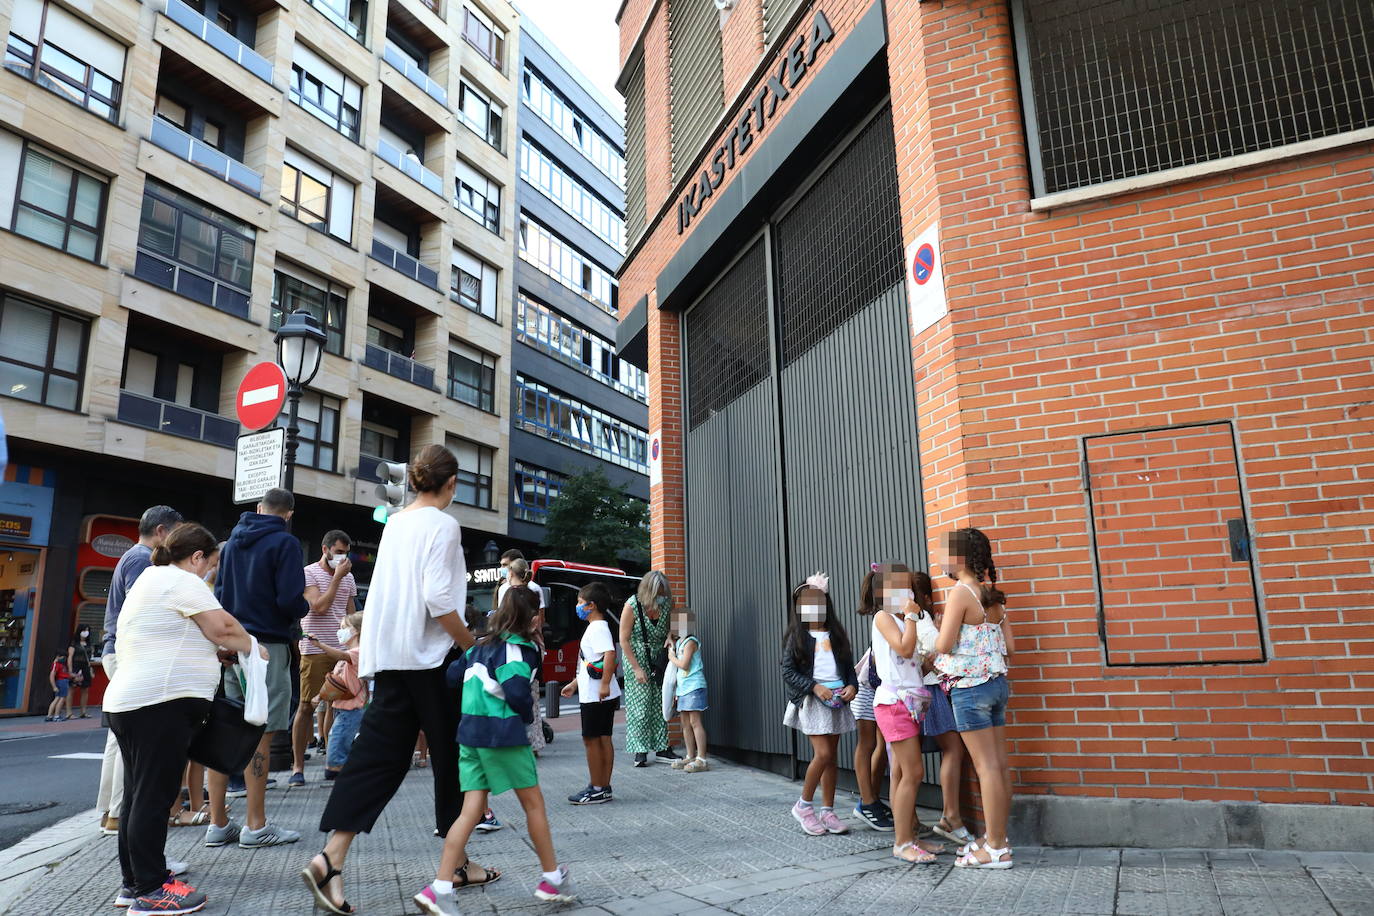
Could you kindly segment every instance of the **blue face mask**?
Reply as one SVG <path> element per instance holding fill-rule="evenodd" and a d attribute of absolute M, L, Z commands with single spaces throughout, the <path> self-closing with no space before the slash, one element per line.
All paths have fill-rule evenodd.
<path fill-rule="evenodd" d="M 591 611 L 591 606 L 580 603 L 577 604 L 575 609 L 578 617 L 584 621 L 588 619 Z"/>
<path fill-rule="evenodd" d="M 499 579 L 504 580 L 508 578 L 509 572 L 509 567 L 500 567 L 498 574 Z"/>

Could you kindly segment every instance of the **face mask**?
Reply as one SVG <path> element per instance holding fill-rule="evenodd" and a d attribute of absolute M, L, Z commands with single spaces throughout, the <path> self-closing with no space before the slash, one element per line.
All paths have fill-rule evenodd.
<path fill-rule="evenodd" d="M 825 616 L 825 611 L 822 607 L 807 605 L 809 606 L 802 606 L 799 610 L 799 617 L 805 623 L 812 623 L 821 622 Z"/>
<path fill-rule="evenodd" d="M 353 634 L 351 628 L 341 628 L 336 631 L 336 637 L 340 645 L 344 645 L 352 638 Z"/>
<path fill-rule="evenodd" d="M 84 639 L 88 639 L 90 635 L 90 630 L 82 630 L 79 634 L 80 638 Z"/>
<path fill-rule="evenodd" d="M 584 621 L 588 619 L 591 609 L 589 605 L 580 603 L 576 605 L 576 613 L 578 617 Z"/>
<path fill-rule="evenodd" d="M 910 590 L 894 590 L 883 596 L 882 601 L 885 608 L 894 611 L 898 610 L 905 606 L 906 601 L 915 597 Z"/>
<path fill-rule="evenodd" d="M 331 568 L 336 568 L 341 565 L 344 560 L 347 559 L 347 554 L 331 554 L 328 558 L 328 562 Z"/>
<path fill-rule="evenodd" d="M 509 567 L 500 567 L 498 574 L 499 579 L 504 580 L 508 578 L 509 574 Z"/>

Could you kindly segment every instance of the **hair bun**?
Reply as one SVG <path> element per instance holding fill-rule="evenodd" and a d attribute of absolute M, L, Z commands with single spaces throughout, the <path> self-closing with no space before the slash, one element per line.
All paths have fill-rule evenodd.
<path fill-rule="evenodd" d="M 455 477 L 458 471 L 457 461 L 452 452 L 443 446 L 436 444 L 424 446 L 409 463 L 408 476 L 410 485 L 415 492 L 426 493 L 436 492 L 442 489 L 449 479 Z"/>

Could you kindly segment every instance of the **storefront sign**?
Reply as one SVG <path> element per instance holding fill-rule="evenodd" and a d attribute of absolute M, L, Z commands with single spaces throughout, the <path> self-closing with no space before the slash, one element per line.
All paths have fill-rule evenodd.
<path fill-rule="evenodd" d="M 104 557 L 119 558 L 129 549 L 133 547 L 135 542 L 129 538 L 119 534 L 102 534 L 92 540 L 90 546 L 94 552 Z"/>
<path fill-rule="evenodd" d="M 234 502 L 240 504 L 256 502 L 270 489 L 281 486 L 284 466 L 283 461 L 285 437 L 285 429 L 279 428 L 238 436 L 237 443 L 234 482 Z"/>
<path fill-rule="evenodd" d="M 27 539 L 32 535 L 33 519 L 29 516 L 24 516 L 0 514 L 0 538 L 10 537 L 9 538 Z"/>
<path fill-rule="evenodd" d="M 466 580 L 469 585 L 491 585 L 500 582 L 500 565 L 485 567 L 479 567 L 467 570 Z"/>
<path fill-rule="evenodd" d="M 46 545 L 49 537 L 54 489 L 50 486 L 6 480 L 0 482 L 0 541 L 11 540 L 36 545 Z M 16 468 L 11 465 L 10 472 Z"/>
<path fill-rule="evenodd" d="M 834 32 L 823 11 L 817 9 L 809 29 L 798 34 L 778 61 L 777 71 L 769 77 L 711 158 L 709 168 L 703 169 L 698 180 L 689 187 L 678 204 L 678 235 L 682 234 L 724 181 L 727 172 L 735 168 L 737 161 L 765 132 L 771 124 L 779 104 L 796 91 L 813 65 L 822 46 L 834 38 Z"/>

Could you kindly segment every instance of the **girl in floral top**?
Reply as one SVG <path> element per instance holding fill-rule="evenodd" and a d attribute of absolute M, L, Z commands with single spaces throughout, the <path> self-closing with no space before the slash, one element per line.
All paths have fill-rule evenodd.
<path fill-rule="evenodd" d="M 1006 836 L 1010 789 L 1005 725 L 1008 691 L 1006 658 L 1013 642 L 1006 615 L 1004 593 L 996 587 L 997 575 L 988 538 L 978 529 L 968 528 L 949 532 L 945 540 L 944 573 L 957 582 L 947 596 L 936 649 L 935 669 L 940 672 L 951 703 L 957 727 L 971 757 L 979 780 L 987 834 L 961 848 L 957 867 L 1004 869 L 1012 867 L 1012 854 Z"/>

